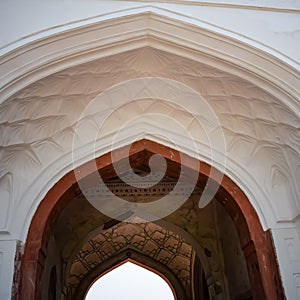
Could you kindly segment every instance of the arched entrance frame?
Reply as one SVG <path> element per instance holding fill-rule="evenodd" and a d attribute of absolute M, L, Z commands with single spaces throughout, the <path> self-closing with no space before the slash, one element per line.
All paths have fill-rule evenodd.
<path fill-rule="evenodd" d="M 264 232 L 257 215 L 249 201 L 241 189 L 228 177 L 224 176 L 216 197 L 223 205 L 234 221 L 245 257 L 254 299 L 284 299 L 283 292 L 270 232 Z M 32 220 L 29 231 L 22 260 L 19 299 L 39 299 L 39 279 L 43 271 L 45 261 L 47 244 L 50 236 L 52 226 L 62 210 L 80 190 L 77 185 L 78 173 L 71 171 L 58 181 L 49 191 L 39 206 Z M 139 164 L 145 155 L 159 154 L 172 164 L 171 175 L 176 174 L 177 169 L 180 165 L 180 153 L 170 148 L 148 140 L 141 140 L 132 144 L 129 154 L 135 164 Z M 97 168 L 105 181 L 114 175 L 111 153 L 108 153 L 96 159 Z M 89 162 L 76 169 L 76 172 L 80 171 L 80 180 L 93 173 L 93 162 Z M 199 185 L 210 176 L 211 166 L 202 162 L 198 181 Z M 115 150 L 120 161 L 127 157 L 126 147 Z M 195 172 L 195 158 L 188 157 L 187 167 Z"/>
<path fill-rule="evenodd" d="M 112 257 L 105 261 L 105 263 L 98 266 L 82 280 L 80 284 L 76 290 L 76 295 L 74 300 L 78 300 L 83 299 L 87 292 L 89 288 L 95 281 L 114 269 L 123 264 L 129 261 L 149 270 L 154 273 L 163 278 L 167 282 L 171 289 L 174 295 L 175 300 L 182 299 L 186 298 L 184 290 L 180 282 L 172 273 L 167 267 L 160 263 L 129 248 Z"/>
<path fill-rule="evenodd" d="M 5 77 L 0 86 L 0 103 L 4 102 L 10 96 L 32 83 L 53 73 L 90 61 L 126 51 L 148 46 L 213 66 L 230 74 L 235 74 L 272 94 L 280 103 L 292 109 L 299 117 L 300 113 L 298 101 L 299 97 L 297 71 L 285 63 L 272 56 L 268 52 L 264 52 L 263 45 L 254 44 L 250 41 L 246 45 L 244 37 L 232 36 L 231 32 L 203 23 L 192 24 L 186 19 L 182 20 L 176 13 L 172 13 L 156 8 L 144 6 L 136 11 L 129 10 L 120 15 L 108 17 L 103 19 L 97 18 L 89 20 L 88 24 L 75 23 L 66 31 L 64 26 L 58 28 L 54 35 L 48 36 L 52 32 L 44 32 L 43 36 L 31 37 L 33 41 L 3 56 L 2 66 Z M 22 225 L 14 224 L 9 217 L 4 230 L 19 235 L 21 240 L 25 241 L 29 223 L 40 200 L 48 190 L 48 186 L 52 185 L 59 177 L 53 177 L 48 183 L 35 181 L 32 190 L 36 191 L 43 186 L 33 203 L 30 189 L 22 197 L 22 202 L 31 206 Z M 251 189 L 247 194 L 258 213 L 264 228 L 272 228 L 277 226 L 278 218 L 272 209 L 264 209 L 260 207 L 261 203 L 258 199 L 264 199 L 269 206 L 272 201 L 267 194 L 262 191 L 259 183 L 254 182 Z M 240 168 L 239 172 L 245 172 L 236 176 L 243 177 L 244 190 L 247 182 L 252 182 L 253 178 L 238 165 L 233 168 Z M 24 208 L 22 203 L 18 214 L 23 214 Z M 61 161 L 57 161 L 58 166 L 52 166 L 58 169 L 61 165 Z M 128 32 L 124 32 L 124 26 L 128 27 Z M 50 177 L 46 175 L 46 182 Z M 27 200 L 26 195 L 31 195 Z M 254 193 L 250 197 L 249 193 Z"/>

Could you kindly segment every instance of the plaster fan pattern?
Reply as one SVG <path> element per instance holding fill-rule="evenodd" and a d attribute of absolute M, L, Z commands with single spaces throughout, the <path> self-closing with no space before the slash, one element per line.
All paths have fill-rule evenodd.
<path fill-rule="evenodd" d="M 152 223 L 134 224 L 122 223 L 106 230 L 89 241 L 80 249 L 73 262 L 70 269 L 70 275 L 66 282 L 67 290 L 67 294 L 70 295 L 74 292 L 77 286 L 87 273 L 93 270 L 95 267 L 111 257 L 129 247 L 129 248 L 141 253 L 167 266 L 179 279 L 187 291 L 190 287 L 192 247 L 183 240 L 180 236 L 157 225 Z"/>
<path fill-rule="evenodd" d="M 232 161 L 246 171 L 258 187 L 262 186 L 269 203 L 264 210 L 272 209 L 278 219 L 287 220 L 294 218 L 299 212 L 300 186 L 298 182 L 300 178 L 300 121 L 298 116 L 264 90 L 244 80 L 211 67 L 182 57 L 149 48 L 141 48 L 74 67 L 49 76 L 28 86 L 3 103 L 0 108 L 0 153 L 2 169 L 11 173 L 13 177 L 16 206 L 24 193 L 48 166 L 70 152 L 75 131 L 76 122 L 87 104 L 103 91 L 115 84 L 131 79 L 147 76 L 169 78 L 185 84 L 197 91 L 213 108 L 222 126 L 226 138 L 228 163 Z M 124 108 L 122 114 L 114 112 L 116 103 L 107 100 L 99 105 L 99 110 L 86 117 L 85 128 L 96 130 L 104 117 L 112 113 L 110 121 L 103 134 L 114 134 L 117 127 L 129 116 L 153 113 L 164 114 L 182 123 L 190 130 L 197 133 L 198 138 L 197 142 L 207 145 L 209 141 L 199 126 L 184 109 L 184 99 L 181 107 L 163 103 L 157 99 L 144 100 Z M 194 113 L 206 122 L 205 116 L 201 115 L 201 108 L 195 103 Z M 163 124 L 158 124 L 164 131 L 168 128 Z M 131 93 L 127 89 L 122 93 Z"/>

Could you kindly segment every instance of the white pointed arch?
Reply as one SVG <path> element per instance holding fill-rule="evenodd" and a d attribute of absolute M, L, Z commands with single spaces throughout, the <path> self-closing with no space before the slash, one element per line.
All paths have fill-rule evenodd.
<path fill-rule="evenodd" d="M 17 181 L 21 181 L 24 189 L 18 191 L 22 185 L 17 186 L 15 191 L 16 205 L 16 213 L 21 215 L 25 223 L 11 224 L 11 231 L 18 235 L 21 229 L 24 241 L 32 217 L 39 203 L 50 187 L 72 168 L 70 154 L 73 135 L 76 134 L 74 125 L 84 106 L 106 88 L 143 74 L 143 65 L 139 60 L 139 56 L 145 57 L 155 66 L 164 66 L 161 74 L 154 71 L 146 74 L 172 78 L 193 88 L 210 103 L 220 120 L 225 136 L 229 152 L 227 167 L 216 161 L 214 167 L 218 169 L 226 167 L 225 173 L 242 188 L 255 208 L 265 229 L 272 227 L 277 222 L 276 205 L 272 199 L 277 195 L 273 193 L 270 179 L 272 166 L 277 165 L 284 170 L 292 156 L 296 163 L 292 168 L 297 169 L 298 147 L 299 143 L 295 142 L 299 125 L 297 115 L 271 94 L 251 82 L 239 77 L 240 73 L 234 75 L 206 64 L 151 47 L 145 47 L 76 66 L 46 77 L 27 87 L 3 103 L 1 114 L 3 130 L 2 143 L 6 150 L 2 157 L 2 161 L 7 164 L 7 168 L 18 170 Z M 161 137 L 171 135 L 178 140 L 177 133 L 163 123 L 159 124 L 148 118 L 147 120 L 140 120 L 137 126 L 127 129 L 115 146 L 119 148 L 137 139 L 147 138 L 172 147 L 168 140 Z M 159 101 L 154 105 L 146 104 L 143 114 L 165 112 L 181 122 L 191 122 L 190 127 L 194 131 L 192 120 L 188 121 L 184 109 L 185 102 L 182 100 L 182 110 L 170 106 L 167 111 Z M 109 152 L 112 139 L 118 128 L 111 127 L 96 147 L 96 157 Z M 196 153 L 186 147 L 185 136 L 179 138 L 180 151 L 210 163 L 205 153 L 205 141 L 198 139 L 202 152 Z M 100 115 L 111 114 L 114 108 L 110 103 L 104 104 L 87 119 L 86 126 L 96 126 Z M 123 103 L 127 108 L 128 116 L 137 115 L 141 112 L 139 106 Z M 93 158 L 83 150 L 82 155 L 75 165 L 83 164 Z M 30 166 L 35 182 L 30 182 L 31 178 L 21 173 L 26 165 Z M 293 210 L 283 221 L 288 221 L 296 217 L 299 212 Z M 120 124 L 120 118 L 115 114 L 112 124 Z M 161 130 L 161 135 L 152 134 L 154 128 Z M 202 113 L 195 102 L 194 113 Z M 18 168 L 18 159 L 22 162 L 22 169 Z M 296 194 L 290 201 L 296 201 Z M 106 76 L 108 69 L 110 77 Z M 288 178 L 294 177 L 288 173 Z M 292 187 L 297 192 L 298 187 Z M 24 210 L 29 214 L 24 216 Z M 283 125 L 278 129 L 277 124 Z"/>
<path fill-rule="evenodd" d="M 228 72 L 232 72 L 263 86 L 279 98 L 285 99 L 286 104 L 294 109 L 299 113 L 299 108 L 295 100 L 299 95 L 298 80 L 299 72 L 293 62 L 276 51 L 254 40 L 217 26 L 173 11 L 151 5 L 143 5 L 136 7 L 113 12 L 47 29 L 33 34 L 4 49 L 0 60 L 1 64 L 1 95 L 0 102 L 24 87 L 46 76 L 69 67 L 110 55 L 145 46 L 150 46 L 198 60 L 204 60 L 208 63 Z"/>

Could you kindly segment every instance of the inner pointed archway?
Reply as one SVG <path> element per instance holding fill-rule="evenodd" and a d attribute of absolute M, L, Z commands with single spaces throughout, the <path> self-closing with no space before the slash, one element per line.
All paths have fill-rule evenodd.
<path fill-rule="evenodd" d="M 117 300 L 121 299 L 126 300 L 137 300 L 141 299 L 148 300 L 156 299 L 157 300 L 175 300 L 172 290 L 167 282 L 159 275 L 149 270 L 130 261 L 126 261 L 126 262 L 112 270 L 111 270 L 99 278 L 92 284 L 87 293 L 85 300 L 96 300 L 103 298 L 113 300 Z"/>

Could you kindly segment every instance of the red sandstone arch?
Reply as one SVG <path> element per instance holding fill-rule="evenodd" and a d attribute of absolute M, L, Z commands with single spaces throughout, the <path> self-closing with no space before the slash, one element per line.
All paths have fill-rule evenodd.
<path fill-rule="evenodd" d="M 264 232 L 254 209 L 241 189 L 228 177 L 224 176 L 216 197 L 223 205 L 234 221 L 247 264 L 253 299 L 285 299 L 271 236 L 269 231 Z M 28 233 L 21 265 L 21 275 L 18 299 L 40 299 L 39 282 L 44 266 L 46 254 L 46 248 L 52 227 L 62 210 L 80 190 L 77 184 L 78 172 L 76 176 L 72 170 L 58 181 L 49 191 L 40 204 L 32 220 Z M 131 145 L 129 156 L 132 167 L 139 167 L 147 163 L 152 154 L 159 154 L 165 158 L 168 164 L 167 174 L 176 178 L 180 169 L 180 152 L 149 140 L 141 140 Z M 105 181 L 112 178 L 115 174 L 112 164 L 111 152 L 96 159 L 97 168 Z M 195 159 L 185 156 L 187 160 L 187 166 L 191 171 L 199 172 L 198 184 L 202 186 L 210 175 L 211 165 L 201 162 L 201 171 L 195 170 Z M 93 162 L 88 162 L 75 171 L 80 171 L 80 178 L 84 181 L 94 170 Z M 115 150 L 120 163 L 127 158 L 126 147 Z"/>

